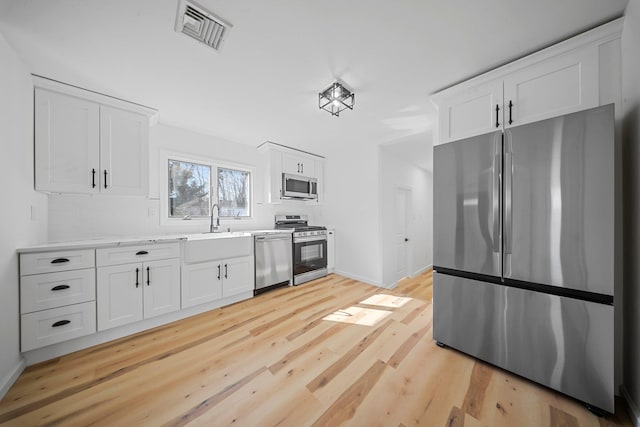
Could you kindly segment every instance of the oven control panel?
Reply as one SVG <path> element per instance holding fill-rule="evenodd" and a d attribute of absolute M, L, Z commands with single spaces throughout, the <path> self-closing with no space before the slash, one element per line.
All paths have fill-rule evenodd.
<path fill-rule="evenodd" d="M 297 237 L 319 236 L 326 236 L 327 233 L 326 230 L 317 230 L 315 231 L 306 231 L 296 232 L 295 235 Z"/>

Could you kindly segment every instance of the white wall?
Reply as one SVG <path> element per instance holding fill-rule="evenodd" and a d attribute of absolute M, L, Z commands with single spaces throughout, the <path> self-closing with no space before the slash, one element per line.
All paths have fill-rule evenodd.
<path fill-rule="evenodd" d="M 382 272 L 379 227 L 378 147 L 367 141 L 336 141 L 327 141 L 324 154 L 328 158 L 325 162 L 325 190 L 326 194 L 324 206 L 318 217 L 319 221 L 335 229 L 336 263 L 335 272 L 374 285 L 382 285 Z"/>
<path fill-rule="evenodd" d="M 399 187 L 411 189 L 410 213 L 408 211 L 408 232 L 409 236 L 408 255 L 410 261 L 408 275 L 412 276 L 431 266 L 433 262 L 433 244 L 432 240 L 433 226 L 433 177 L 432 173 L 406 162 L 382 145 L 380 151 L 380 192 L 382 243 L 383 284 L 386 288 L 395 285 L 396 262 L 395 227 L 395 205 L 396 189 Z"/>
<path fill-rule="evenodd" d="M 640 126 L 640 61 L 638 50 L 640 43 L 640 0 L 630 0 L 626 10 L 622 39 L 622 78 L 623 110 L 622 135 L 623 139 L 624 221 L 624 360 L 624 393 L 635 412 L 634 421 L 636 426 L 640 426 L 640 263 Z"/>
<path fill-rule="evenodd" d="M 273 228 L 275 213 L 307 213 L 310 217 L 310 223 L 319 223 L 317 219 L 321 207 L 308 206 L 298 201 L 286 201 L 279 205 L 263 204 L 263 194 L 264 154 L 260 153 L 256 148 L 166 125 L 160 124 L 151 128 L 150 135 L 150 198 L 138 197 L 123 197 L 99 195 L 61 195 L 57 194 L 49 196 L 49 241 L 91 239 L 112 236 L 138 236 L 142 235 L 203 232 L 209 229 L 209 220 L 178 221 L 172 225 L 160 220 L 161 211 L 160 204 L 166 202 L 158 197 L 164 188 L 162 168 L 167 167 L 162 153 L 168 152 L 177 153 L 195 159 L 210 159 L 251 168 L 253 172 L 254 188 L 254 212 L 252 220 L 221 220 L 221 226 L 225 229 L 229 226 L 232 230 Z"/>
<path fill-rule="evenodd" d="M 2 185 L 2 199 L 0 210 L 0 399 L 22 370 L 22 360 L 19 350 L 19 308 L 18 259 L 16 248 L 41 241 L 46 237 L 46 198 L 33 190 L 33 88 L 30 74 L 0 33 L 0 97 L 0 157 L 2 164 L 0 171 L 0 181 Z M 31 219 L 32 206 L 35 220 Z"/>

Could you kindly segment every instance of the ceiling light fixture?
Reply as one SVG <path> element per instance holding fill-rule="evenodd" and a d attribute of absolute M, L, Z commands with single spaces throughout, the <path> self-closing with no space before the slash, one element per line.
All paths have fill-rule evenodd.
<path fill-rule="evenodd" d="M 355 103 L 355 94 L 348 90 L 340 82 L 335 82 L 323 91 L 319 93 L 319 108 L 324 110 L 337 117 L 341 111 L 348 109 L 352 110 Z"/>

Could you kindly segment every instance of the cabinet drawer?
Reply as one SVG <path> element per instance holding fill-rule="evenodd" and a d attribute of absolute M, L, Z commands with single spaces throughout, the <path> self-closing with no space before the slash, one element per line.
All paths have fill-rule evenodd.
<path fill-rule="evenodd" d="M 96 250 L 96 263 L 98 267 L 146 261 L 180 257 L 180 248 L 179 243 L 168 243 L 166 244 L 126 246 L 121 246 L 109 248 L 101 248 Z"/>
<path fill-rule="evenodd" d="M 21 315 L 21 351 L 27 351 L 75 338 L 96 332 L 96 321 L 95 302 L 88 302 L 84 303 L 27 314 Z"/>
<path fill-rule="evenodd" d="M 86 269 L 26 276 L 21 277 L 20 288 L 21 314 L 23 314 L 95 300 L 95 269 Z"/>
<path fill-rule="evenodd" d="M 95 266 L 95 254 L 93 249 L 88 249 L 84 250 L 76 250 L 20 254 L 20 275 L 27 275 L 72 270 L 91 268 Z"/>

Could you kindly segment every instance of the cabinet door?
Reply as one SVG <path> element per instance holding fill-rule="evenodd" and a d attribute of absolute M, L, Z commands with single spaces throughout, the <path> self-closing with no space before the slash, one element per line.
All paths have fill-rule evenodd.
<path fill-rule="evenodd" d="M 87 193 L 98 193 L 99 173 L 99 108 L 98 104 L 58 93 L 35 88 L 35 190 L 58 192 Z"/>
<path fill-rule="evenodd" d="M 144 318 L 148 318 L 175 311 L 180 310 L 180 262 L 178 258 L 146 262 L 143 264 L 144 272 L 144 290 L 143 294 L 144 308 Z"/>
<path fill-rule="evenodd" d="M 502 80 L 498 80 L 483 84 L 454 95 L 442 101 L 439 107 L 439 143 L 443 143 L 486 133 L 502 128 L 503 118 L 503 93 Z"/>
<path fill-rule="evenodd" d="M 245 292 L 249 292 L 253 291 L 255 287 L 254 283 L 253 264 L 253 257 L 242 257 L 240 258 L 226 259 L 221 262 L 222 266 L 223 284 L 223 297 L 228 297 Z"/>
<path fill-rule="evenodd" d="M 504 81 L 504 87 L 505 127 L 515 126 L 594 107 L 599 105 L 599 69 L 598 50 L 595 45 L 578 51 L 565 54 L 543 61 L 508 75 Z"/>
<path fill-rule="evenodd" d="M 100 180 L 101 192 L 128 195 L 148 195 L 149 163 L 148 157 L 149 123 L 148 118 L 144 115 L 104 106 L 100 106 Z"/>
<path fill-rule="evenodd" d="M 217 300 L 222 298 L 222 267 L 219 261 L 212 261 L 193 264 L 185 264 L 182 268 L 182 308 L 185 308 L 208 302 Z M 218 275 L 220 271 L 220 278 Z"/>
<path fill-rule="evenodd" d="M 97 308 L 98 330 L 104 330 L 141 320 L 143 316 L 142 294 L 143 290 L 143 282 L 142 263 L 134 264 L 119 265 L 97 268 Z"/>
<path fill-rule="evenodd" d="M 306 156 L 300 155 L 295 155 L 287 153 L 283 153 L 282 171 L 286 173 L 301 175 L 311 177 L 315 177 L 315 159 Z"/>

